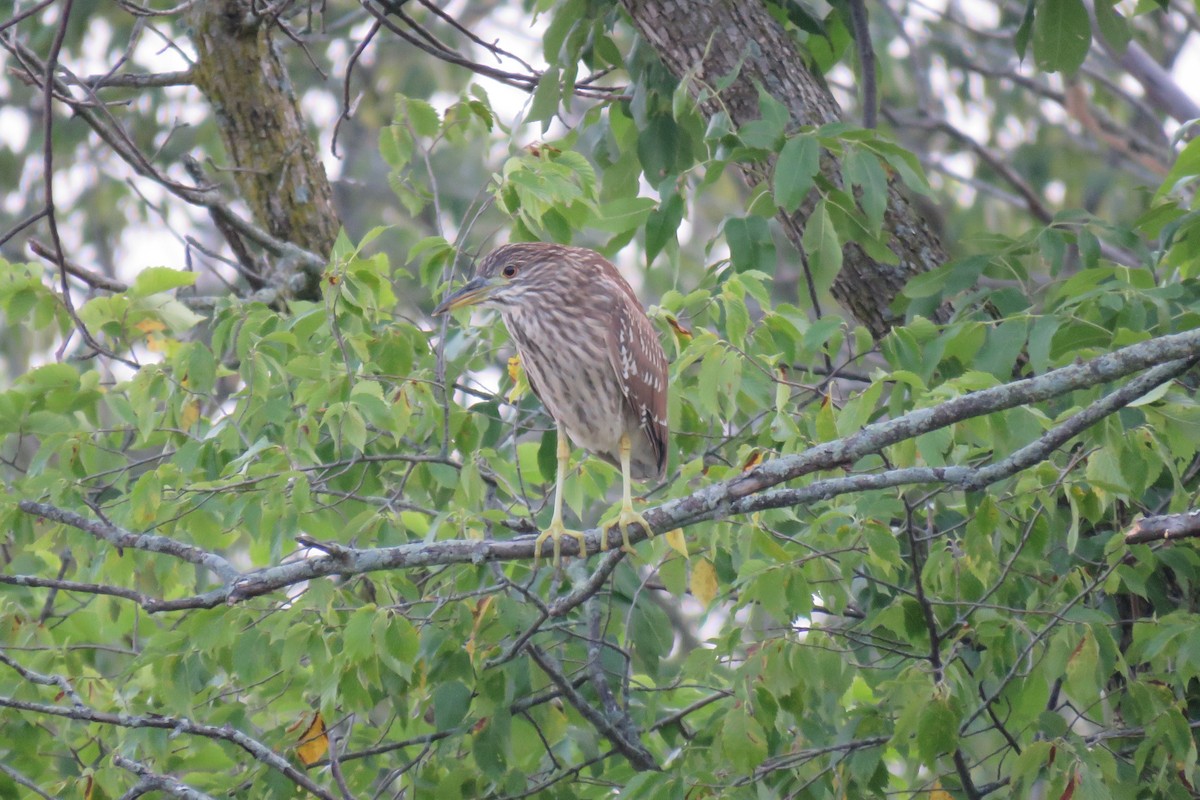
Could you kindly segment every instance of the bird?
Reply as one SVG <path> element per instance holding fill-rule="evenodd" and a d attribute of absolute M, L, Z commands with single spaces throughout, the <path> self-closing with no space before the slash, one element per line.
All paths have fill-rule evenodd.
<path fill-rule="evenodd" d="M 669 438 L 667 419 L 668 387 L 667 360 L 653 326 L 630 285 L 607 259 L 591 249 L 539 242 L 500 245 L 479 262 L 474 277 L 436 306 L 434 317 L 469 306 L 497 309 L 514 341 L 531 388 L 556 423 L 557 435 L 555 496 L 551 524 L 535 539 L 535 564 L 547 539 L 553 542 L 553 565 L 561 567 L 561 541 L 565 536 L 577 540 L 581 556 L 588 555 L 584 533 L 566 528 L 563 521 L 563 486 L 570 455 L 569 441 L 622 470 L 623 502 L 615 521 L 601 524 L 601 551 L 607 550 L 610 529 L 620 528 L 624 550 L 632 552 L 628 530 L 636 523 L 653 536 L 646 519 L 632 508 L 631 480 L 663 479 L 666 470 Z"/>

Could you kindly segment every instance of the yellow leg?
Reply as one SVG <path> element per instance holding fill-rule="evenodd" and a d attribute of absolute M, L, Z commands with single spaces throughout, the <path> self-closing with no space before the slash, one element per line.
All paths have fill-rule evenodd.
<path fill-rule="evenodd" d="M 557 570 L 561 565 L 561 539 L 565 536 L 576 539 L 579 544 L 580 555 L 586 558 L 587 552 L 585 536 L 582 532 L 566 529 L 562 519 L 563 489 L 569 458 L 570 448 L 565 430 L 560 424 L 557 430 L 557 467 L 553 517 L 549 527 L 539 535 L 535 541 L 535 567 L 541 556 L 542 547 L 546 539 L 553 540 L 553 565 Z"/>
<path fill-rule="evenodd" d="M 602 524 L 601 551 L 607 550 L 608 542 L 608 532 L 614 526 L 619 527 L 622 535 L 623 548 L 626 552 L 634 553 L 629 538 L 629 525 L 640 524 L 649 536 L 653 536 L 653 532 L 649 524 L 641 514 L 634 511 L 632 503 L 631 480 L 631 443 L 627 434 L 623 434 L 619 443 L 619 447 L 623 484 L 623 495 L 622 506 L 616 521 Z"/>

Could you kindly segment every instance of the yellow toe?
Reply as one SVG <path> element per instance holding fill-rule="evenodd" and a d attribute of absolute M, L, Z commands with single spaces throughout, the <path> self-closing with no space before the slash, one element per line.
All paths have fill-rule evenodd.
<path fill-rule="evenodd" d="M 561 567 L 561 542 L 564 537 L 574 538 L 578 543 L 580 557 L 587 557 L 586 537 L 583 532 L 567 529 L 559 518 L 552 521 L 549 527 L 540 533 L 535 542 L 535 568 L 541 556 L 543 545 L 548 538 L 553 541 L 553 555 L 552 563 L 556 570 Z"/>
<path fill-rule="evenodd" d="M 616 519 L 601 526 L 604 534 L 601 538 L 601 550 L 606 552 L 608 545 L 608 535 L 612 528 L 619 528 L 622 536 L 622 549 L 626 552 L 631 554 L 635 552 L 632 547 L 629 536 L 629 528 L 634 525 L 640 525 L 646 532 L 648 537 L 653 536 L 653 531 L 643 515 L 635 511 L 630 507 L 623 507 Z"/>

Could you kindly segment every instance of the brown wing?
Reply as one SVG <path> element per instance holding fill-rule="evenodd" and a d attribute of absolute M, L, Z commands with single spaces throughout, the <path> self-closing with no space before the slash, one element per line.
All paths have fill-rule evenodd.
<path fill-rule="evenodd" d="M 633 444 L 634 459 L 653 465 L 646 473 L 661 479 L 665 472 L 669 432 L 667 424 L 667 361 L 653 326 L 626 284 L 616 302 L 608 332 L 608 352 L 626 401 L 638 419 L 645 442 Z"/>

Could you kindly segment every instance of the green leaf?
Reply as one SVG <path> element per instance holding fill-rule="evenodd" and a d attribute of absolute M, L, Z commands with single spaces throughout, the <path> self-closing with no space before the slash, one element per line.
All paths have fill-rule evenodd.
<path fill-rule="evenodd" d="M 857 199 L 867 218 L 870 230 L 876 234 L 880 233 L 889 197 L 889 189 L 886 174 L 878 158 L 869 152 L 856 148 L 848 152 L 843 161 L 843 175 L 846 181 L 860 189 Z"/>
<path fill-rule="evenodd" d="M 744 341 L 750 324 L 749 316 L 744 296 L 740 296 L 727 284 L 723 292 L 723 307 L 725 311 L 726 335 L 728 341 L 737 343 Z"/>
<path fill-rule="evenodd" d="M 652 211 L 657 205 L 653 198 L 643 197 L 631 197 L 618 199 L 602 204 L 599 208 L 597 217 L 591 222 L 591 227 L 612 233 L 620 233 L 636 229 L 646 221 Z"/>
<path fill-rule="evenodd" d="M 468 687 L 457 681 L 451 681 L 439 684 L 433 691 L 432 702 L 434 713 L 434 724 L 436 729 L 442 731 L 452 729 L 459 725 L 466 716 L 471 702 L 472 692 Z"/>
<path fill-rule="evenodd" d="M 899 176 L 902 183 L 909 189 L 920 194 L 932 197 L 933 193 L 929 185 L 919 160 L 912 152 L 892 142 L 876 139 L 870 143 L 870 148 L 879 154 L 883 159 Z"/>
<path fill-rule="evenodd" d="M 771 274 L 775 273 L 776 263 L 776 254 L 775 245 L 767 221 L 758 216 L 727 219 L 724 226 L 724 234 L 730 250 L 732 265 L 736 271 L 758 270 Z"/>
<path fill-rule="evenodd" d="M 567 0 L 555 10 L 550 23 L 542 37 L 543 52 L 546 62 L 552 64 L 560 62 L 562 54 L 563 45 L 572 29 L 581 23 L 584 16 L 584 5 L 583 0 Z"/>
<path fill-rule="evenodd" d="M 373 625 L 375 616 L 378 612 L 374 605 L 366 605 L 355 610 L 344 628 L 342 639 L 342 652 L 351 663 L 359 661 L 372 653 L 373 649 Z"/>
<path fill-rule="evenodd" d="M 412 137 L 407 128 L 400 125 L 392 125 L 381 128 L 379 136 L 379 147 L 381 156 L 393 171 L 403 170 L 410 163 L 414 150 Z"/>
<path fill-rule="evenodd" d="M 543 131 L 547 130 L 550 122 L 558 112 L 561 96 L 561 81 L 559 68 L 552 66 L 545 71 L 540 78 L 534 92 L 527 117 L 528 122 L 543 122 Z"/>
<path fill-rule="evenodd" d="M 730 712 L 724 719 L 720 729 L 722 752 L 734 768 L 742 772 L 750 772 L 761 764 L 767 753 L 765 732 L 757 720 L 750 716 L 744 708 Z"/>
<path fill-rule="evenodd" d="M 1154 200 L 1160 200 L 1182 180 L 1200 174 L 1200 137 L 1189 142 L 1181 152 L 1154 196 Z"/>
<path fill-rule="evenodd" d="M 684 201 L 682 196 L 676 192 L 672 192 L 663 202 L 648 215 L 645 224 L 645 245 L 647 265 L 652 264 L 655 258 L 669 242 L 676 241 L 677 233 L 684 214 Z"/>
<path fill-rule="evenodd" d="M 396 120 L 407 120 L 413 130 L 418 136 L 431 137 L 436 136 L 440 128 L 440 121 L 438 113 L 431 104 L 424 100 L 398 95 L 396 101 Z"/>
<path fill-rule="evenodd" d="M 1115 7 L 1117 0 L 1096 0 L 1094 7 L 1097 23 L 1101 35 L 1110 48 L 1118 55 L 1124 54 L 1132 37 L 1132 33 L 1126 19 Z"/>
<path fill-rule="evenodd" d="M 1122 470 L 1122 463 L 1119 455 L 1108 448 L 1102 448 L 1091 454 L 1087 461 L 1086 476 L 1089 482 L 1098 487 L 1123 494 L 1129 493 L 1130 489 L 1129 482 Z"/>
<path fill-rule="evenodd" d="M 1108 676 L 1100 674 L 1098 669 L 1099 659 L 1099 649 L 1095 636 L 1085 630 L 1083 637 L 1074 651 L 1067 660 L 1066 669 L 1066 684 L 1068 692 L 1080 707 L 1084 709 L 1092 708 L 1099 699 L 1102 684 L 1107 681 Z"/>
<path fill-rule="evenodd" d="M 1023 62 L 1028 49 L 1029 42 L 1032 36 L 1037 0 L 1027 0 L 1021 23 L 1014 37 L 1014 47 L 1019 59 Z"/>
<path fill-rule="evenodd" d="M 781 150 L 775 165 L 773 189 L 776 203 L 787 212 L 795 212 L 813 186 L 814 178 L 820 168 L 820 144 L 814 134 L 802 134 L 788 139 Z"/>
<path fill-rule="evenodd" d="M 976 255 L 948 263 L 912 278 L 905 286 L 903 291 L 904 295 L 913 299 L 937 296 L 949 296 L 974 286 L 979 276 L 991 261 L 991 257 L 986 255 Z"/>
<path fill-rule="evenodd" d="M 135 484 L 130 494 L 132 518 L 139 527 L 146 526 L 155 521 L 162 499 L 162 481 L 155 472 L 147 472 L 140 477 Z"/>
<path fill-rule="evenodd" d="M 784 134 L 790 121 L 790 114 L 787 108 L 764 89 L 759 87 L 759 118 L 743 124 L 738 131 L 738 136 L 746 146 L 753 148 L 775 149 L 778 141 Z"/>
<path fill-rule="evenodd" d="M 1087 10 L 1082 0 L 1039 0 L 1033 25 L 1033 42 L 1035 59 L 1039 68 L 1049 72 L 1062 72 L 1074 74 L 1085 60 L 1091 44 L 1091 28 Z"/>
<path fill-rule="evenodd" d="M 949 752 L 957 746 L 960 709 L 952 696 L 937 691 L 920 713 L 918 720 L 916 738 L 918 750 L 922 763 L 930 767 L 935 764 L 939 755 Z"/>
<path fill-rule="evenodd" d="M 819 292 L 823 292 L 831 286 L 842 266 L 842 245 L 826 205 L 826 201 L 822 200 L 817 205 L 806 224 L 802 239 L 802 243 L 808 259 L 808 268 Z"/>
<path fill-rule="evenodd" d="M 1053 338 L 1059 327 L 1061 321 L 1055 316 L 1041 316 L 1035 321 L 1029 334 L 1028 343 L 1028 351 L 1031 366 L 1036 374 L 1041 374 L 1051 367 L 1050 355 Z"/>
<path fill-rule="evenodd" d="M 1011 379 L 1014 365 L 1025 343 L 1029 322 L 1025 319 L 1010 319 L 988 330 L 985 344 L 972 367 L 977 370 L 990 373 L 1003 380 Z"/>
<path fill-rule="evenodd" d="M 150 267 L 141 271 L 137 276 L 128 294 L 135 297 L 142 297 L 186 286 L 193 286 L 197 278 L 197 273 L 177 270 L 165 267 Z"/>
<path fill-rule="evenodd" d="M 543 481 L 551 481 L 555 480 L 557 469 L 557 432 L 553 429 L 545 431 L 542 435 L 536 459 Z"/>
<path fill-rule="evenodd" d="M 211 350 L 206 346 L 196 341 L 189 346 L 186 370 L 183 378 L 186 382 L 186 387 L 191 391 L 201 395 L 209 393 L 212 389 L 215 382 L 216 368 L 216 362 Z"/>
<path fill-rule="evenodd" d="M 481 730 L 475 734 L 472 752 L 475 762 L 485 775 L 494 778 L 498 778 L 504 775 L 511 752 L 511 743 L 509 733 L 511 726 L 511 718 L 506 715 L 497 715 L 489 718 Z"/>
<path fill-rule="evenodd" d="M 205 320 L 205 317 L 195 313 L 183 303 L 168 295 L 158 295 L 141 300 L 138 304 L 154 312 L 171 331 L 178 333 L 186 331 Z"/>
<path fill-rule="evenodd" d="M 648 119 L 644 129 L 639 131 L 637 142 L 637 155 L 647 179 L 653 184 L 657 184 L 674 172 L 681 144 L 681 136 L 678 125 L 670 114 L 655 114 Z"/>
<path fill-rule="evenodd" d="M 701 409 L 715 416 L 719 416 L 721 412 L 719 404 L 721 375 L 724 368 L 724 350 L 720 347 L 714 347 L 707 352 L 703 359 L 698 380 L 699 395 L 697 402 Z"/>
<path fill-rule="evenodd" d="M 823 22 L 825 32 L 824 36 L 810 36 L 806 45 L 821 73 L 827 73 L 839 63 L 852 41 L 852 36 L 836 7 L 829 11 Z"/>
<path fill-rule="evenodd" d="M 21 381 L 43 392 L 56 389 L 75 388 L 79 383 L 79 373 L 77 369 L 69 364 L 59 363 L 53 363 L 34 368 L 23 375 Z"/>

